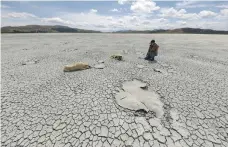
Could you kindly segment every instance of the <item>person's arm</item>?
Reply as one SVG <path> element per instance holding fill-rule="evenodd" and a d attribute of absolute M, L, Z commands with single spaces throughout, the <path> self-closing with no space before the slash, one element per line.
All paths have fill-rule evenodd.
<path fill-rule="evenodd" d="M 153 48 L 153 45 L 150 45 L 148 51 L 149 52 L 151 52 Z"/>
<path fill-rule="evenodd" d="M 157 51 L 159 46 L 157 44 L 153 45 L 152 50 L 152 51 L 156 52 Z"/>

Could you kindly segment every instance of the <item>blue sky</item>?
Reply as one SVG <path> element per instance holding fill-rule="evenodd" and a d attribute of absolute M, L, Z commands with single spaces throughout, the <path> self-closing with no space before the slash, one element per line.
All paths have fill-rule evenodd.
<path fill-rule="evenodd" d="M 86 29 L 91 29 L 104 31 L 125 30 L 133 29 L 138 30 L 168 29 L 187 27 L 195 27 L 209 29 L 224 30 L 228 30 L 228 1 L 162 1 L 140 0 L 131 1 L 129 0 L 119 0 L 115 1 L 57 1 L 4 1 L 1 2 L 1 26 L 15 26 L 36 24 L 43 25 L 63 25 L 71 27 Z"/>

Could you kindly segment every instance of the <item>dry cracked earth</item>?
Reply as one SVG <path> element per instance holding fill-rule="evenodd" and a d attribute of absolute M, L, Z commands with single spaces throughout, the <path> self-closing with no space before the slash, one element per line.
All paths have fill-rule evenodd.
<path fill-rule="evenodd" d="M 67 34 L 3 34 L 1 44 L 1 87 L 1 145 L 9 147 L 62 146 L 68 147 L 73 146 L 91 147 L 108 146 L 117 147 L 122 146 L 145 147 L 149 146 L 158 147 L 228 147 L 228 47 L 227 42 L 228 36 L 222 35 L 172 35 L 158 34 L 154 35 L 128 34 Z M 154 112 L 136 112 L 119 106 L 115 100 L 115 96 L 122 83 L 135 79 L 140 79 L 148 84 L 148 90 L 154 91 L 160 95 L 160 100 L 163 104 L 164 115 L 159 119 L 155 117 Z M 101 69 L 92 68 L 87 70 L 64 73 L 62 66 L 80 61 L 87 62 L 93 66 L 97 64 L 99 60 L 104 60 L 105 67 Z M 155 39 L 160 46 L 159 55 L 156 62 L 151 62 L 140 59 L 146 54 L 151 39 Z M 124 61 L 119 61 L 108 58 L 113 54 L 120 53 L 124 56 Z"/>

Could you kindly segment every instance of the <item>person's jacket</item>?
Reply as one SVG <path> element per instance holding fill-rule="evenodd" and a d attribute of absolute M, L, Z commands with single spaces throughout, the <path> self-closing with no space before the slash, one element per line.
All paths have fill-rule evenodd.
<path fill-rule="evenodd" d="M 155 52 L 157 54 L 159 46 L 155 43 L 151 44 L 149 48 L 149 52 Z"/>

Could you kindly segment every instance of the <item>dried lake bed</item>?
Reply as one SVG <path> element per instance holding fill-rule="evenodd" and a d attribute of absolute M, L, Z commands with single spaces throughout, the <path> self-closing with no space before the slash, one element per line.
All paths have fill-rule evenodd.
<path fill-rule="evenodd" d="M 204 35 L 182 34 L 56 34 L 52 34 L 1 34 L 1 49 L 1 146 L 8 146 L 101 146 L 131 146 L 135 147 L 148 146 L 160 147 L 197 146 L 215 146 L 228 147 L 228 52 L 227 35 Z M 143 111 L 139 113 L 121 106 L 117 102 L 115 97 L 122 88 L 123 83 L 136 79 L 147 84 L 147 90 L 159 94 L 159 104 L 162 103 L 162 115 L 157 119 L 155 112 L 150 112 Z M 156 62 L 150 62 L 142 59 L 145 55 L 152 39 L 160 46 Z M 74 62 L 86 62 L 93 67 L 100 67 L 74 72 L 63 72 L 63 67 Z M 123 61 L 117 61 L 109 57 L 114 54 L 123 54 Z"/>

